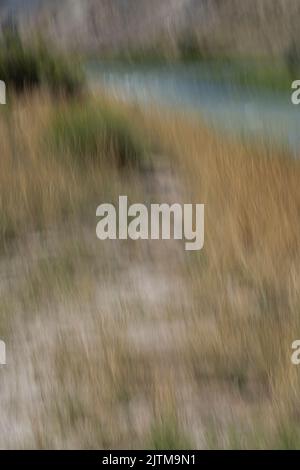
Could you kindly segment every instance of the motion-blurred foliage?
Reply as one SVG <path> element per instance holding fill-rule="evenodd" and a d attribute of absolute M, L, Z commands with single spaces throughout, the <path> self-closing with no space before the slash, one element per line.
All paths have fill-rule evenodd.
<path fill-rule="evenodd" d="M 143 161 L 146 151 L 146 145 L 138 130 L 129 121 L 121 112 L 107 106 L 88 103 L 83 103 L 80 105 L 71 105 L 66 108 L 55 113 L 50 124 L 50 145 L 55 147 L 59 154 L 68 154 L 72 157 L 72 161 L 82 164 L 96 163 L 100 161 L 104 158 L 109 161 L 116 163 L 119 167 L 130 166 L 137 166 Z"/>
<path fill-rule="evenodd" d="M 73 95 L 79 92 L 83 86 L 84 78 L 79 63 L 72 60 L 60 53 L 51 51 L 46 46 L 41 40 L 32 45 L 24 44 L 19 34 L 14 31 L 5 32 L 0 42 L 0 79 L 6 82 L 8 89 L 12 88 L 19 93 L 39 87 L 49 88 L 52 92 L 65 95 Z"/>

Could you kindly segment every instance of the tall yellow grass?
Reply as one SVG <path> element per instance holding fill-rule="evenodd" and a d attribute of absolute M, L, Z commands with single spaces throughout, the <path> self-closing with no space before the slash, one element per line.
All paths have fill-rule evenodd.
<path fill-rule="evenodd" d="M 253 430 L 262 438 L 254 441 L 242 433 L 239 439 L 239 446 L 248 445 L 283 447 L 299 447 L 298 419 L 300 372 L 291 363 L 291 342 L 299 336 L 300 274 L 300 161 L 267 144 L 224 139 L 200 126 L 198 121 L 191 118 L 155 115 L 150 125 L 166 149 L 175 159 L 175 164 L 184 179 L 188 197 L 194 202 L 206 203 L 205 249 L 197 259 L 191 259 L 190 280 L 194 287 L 194 324 L 190 338 L 191 349 L 189 359 L 193 365 L 193 373 L 198 379 L 200 387 L 211 382 L 213 388 L 225 382 L 234 382 L 246 400 L 240 414 L 245 414 L 253 399 L 258 405 L 255 415 L 251 415 Z M 215 323 L 211 337 L 207 340 L 204 317 Z M 216 416 L 216 422 L 222 422 L 222 416 Z M 237 415 L 238 427 L 242 426 Z"/>

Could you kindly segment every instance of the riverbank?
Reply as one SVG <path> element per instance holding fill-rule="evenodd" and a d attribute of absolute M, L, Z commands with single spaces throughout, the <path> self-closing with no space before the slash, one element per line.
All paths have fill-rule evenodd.
<path fill-rule="evenodd" d="M 168 53 L 164 54 L 162 48 L 154 48 L 149 51 L 128 51 L 114 55 L 99 56 L 95 55 L 91 55 L 85 59 L 89 63 L 98 62 L 104 64 L 109 68 L 113 66 L 136 66 L 140 68 L 153 69 L 160 67 L 185 66 L 189 67 L 192 65 L 201 67 L 203 64 L 209 73 L 209 78 L 205 73 L 201 79 L 211 78 L 215 81 L 223 82 L 256 89 L 283 92 L 290 89 L 292 83 L 298 76 L 300 72 L 300 68 L 291 70 L 287 61 L 283 58 L 274 59 L 246 57 L 242 58 L 215 56 L 206 56 L 196 52 L 189 56 L 180 58 Z"/>
<path fill-rule="evenodd" d="M 230 64 L 209 62 L 189 63 L 168 63 L 152 65 L 148 64 L 139 65 L 127 64 L 120 62 L 96 62 L 88 62 L 86 68 L 88 81 L 93 89 L 105 89 L 110 93 L 123 99 L 147 106 L 153 102 L 163 107 L 167 107 L 175 112 L 185 111 L 189 114 L 193 113 L 218 133 L 252 141 L 265 141 L 267 145 L 272 145 L 285 149 L 297 158 L 300 146 L 300 127 L 298 107 L 293 105 L 291 99 L 292 93 L 291 84 L 287 84 L 285 89 L 281 91 L 270 90 L 248 85 L 237 84 L 232 77 L 235 72 L 231 68 Z"/>

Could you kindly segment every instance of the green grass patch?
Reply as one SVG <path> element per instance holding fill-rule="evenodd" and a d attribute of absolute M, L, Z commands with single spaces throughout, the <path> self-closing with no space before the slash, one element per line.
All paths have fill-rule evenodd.
<path fill-rule="evenodd" d="M 177 419 L 171 418 L 167 418 L 161 420 L 153 425 L 150 435 L 149 444 L 151 450 L 189 450 L 193 448 L 191 443 L 183 431 L 179 429 L 179 424 Z"/>
<path fill-rule="evenodd" d="M 91 163 L 96 164 L 105 161 L 121 167 L 136 167 L 142 164 L 146 154 L 146 146 L 145 139 L 141 136 L 140 132 L 129 120 L 122 112 L 105 105 L 100 105 L 89 103 L 83 103 L 68 106 L 54 115 L 50 124 L 50 140 L 51 144 L 61 157 L 67 154 L 71 157 L 71 161 L 84 166 Z"/>

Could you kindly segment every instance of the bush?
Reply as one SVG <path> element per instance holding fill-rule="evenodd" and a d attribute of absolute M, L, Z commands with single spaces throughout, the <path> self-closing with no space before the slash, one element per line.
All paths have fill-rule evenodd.
<path fill-rule="evenodd" d="M 201 51 L 198 39 L 196 35 L 191 33 L 187 33 L 182 36 L 178 42 L 178 47 L 180 59 L 183 61 L 189 61 L 202 60 L 204 57 L 203 52 Z"/>
<path fill-rule="evenodd" d="M 59 53 L 50 53 L 42 42 L 34 46 L 24 45 L 18 33 L 13 32 L 5 33 L 0 43 L 0 79 L 6 82 L 8 88 L 13 88 L 15 91 L 20 92 L 43 86 L 50 88 L 52 92 L 66 94 L 68 95 L 77 93 L 81 88 L 83 84 L 83 75 L 78 64 L 74 63 Z"/>
<path fill-rule="evenodd" d="M 62 93 L 68 95 L 75 95 L 82 90 L 84 82 L 84 75 L 79 63 L 73 60 L 67 59 L 63 54 L 50 55 L 43 45 L 41 43 L 38 54 L 40 66 L 40 80 L 41 84 L 45 84 L 52 91 L 57 94 Z"/>
<path fill-rule="evenodd" d="M 96 163 L 107 159 L 121 167 L 128 166 L 136 166 L 140 164 L 145 154 L 145 145 L 137 130 L 133 128 L 125 117 L 121 113 L 106 106 L 97 107 L 96 105 L 87 104 L 86 106 L 73 105 L 55 115 L 50 126 L 51 141 L 57 151 L 61 154 L 68 154 L 80 164 Z"/>
<path fill-rule="evenodd" d="M 300 67 L 300 49 L 299 44 L 293 41 L 290 46 L 285 55 L 285 61 L 289 72 L 292 78 L 296 78 L 297 74 L 299 73 Z"/>

